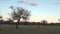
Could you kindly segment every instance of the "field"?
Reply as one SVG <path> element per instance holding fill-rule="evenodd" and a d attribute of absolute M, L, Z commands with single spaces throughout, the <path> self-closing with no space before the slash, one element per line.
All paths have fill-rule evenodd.
<path fill-rule="evenodd" d="M 1 29 L 0 34 L 60 34 L 60 26 L 51 26 L 53 27 L 49 26 L 45 26 L 33 25 L 18 25 L 19 28 L 17 29 L 15 29 L 15 25 L 3 25 L 3 24 L 0 26 L 2 30 Z"/>

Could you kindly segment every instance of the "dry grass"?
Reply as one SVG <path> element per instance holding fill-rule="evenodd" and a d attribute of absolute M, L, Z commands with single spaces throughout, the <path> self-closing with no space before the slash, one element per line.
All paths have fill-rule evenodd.
<path fill-rule="evenodd" d="M 1 25 L 2 31 L 0 31 L 0 34 L 60 34 L 60 26 L 52 26 L 54 27 L 47 26 L 43 26 L 31 25 L 18 25 L 19 28 L 17 29 L 15 29 L 15 25 Z"/>

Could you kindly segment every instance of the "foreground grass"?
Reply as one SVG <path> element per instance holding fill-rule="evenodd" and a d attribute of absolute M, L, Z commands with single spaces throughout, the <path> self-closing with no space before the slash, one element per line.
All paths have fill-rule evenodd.
<path fill-rule="evenodd" d="M 43 26 L 31 25 L 18 25 L 19 28 L 17 29 L 15 29 L 15 25 L 1 25 L 2 31 L 0 31 L 0 34 L 60 34 L 60 26 L 52 26 L 54 27 L 47 26 Z"/>

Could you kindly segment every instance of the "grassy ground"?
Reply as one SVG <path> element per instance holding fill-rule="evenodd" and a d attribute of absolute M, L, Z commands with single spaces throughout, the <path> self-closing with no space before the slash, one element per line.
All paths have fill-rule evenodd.
<path fill-rule="evenodd" d="M 42 26 L 30 25 L 18 25 L 19 28 L 17 29 L 15 29 L 15 25 L 1 25 L 2 31 L 0 31 L 0 34 L 60 34 L 60 26 L 52 26 L 54 27 L 48 26 Z"/>

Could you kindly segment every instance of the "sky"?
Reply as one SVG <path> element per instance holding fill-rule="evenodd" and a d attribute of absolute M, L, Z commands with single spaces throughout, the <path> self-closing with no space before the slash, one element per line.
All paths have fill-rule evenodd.
<path fill-rule="evenodd" d="M 23 8 L 28 10 L 31 11 L 31 14 L 29 22 L 30 21 L 34 22 L 32 21 L 37 22 L 39 22 L 43 20 L 47 20 L 49 22 L 58 22 L 58 21 L 60 18 L 60 0 L 23 0 L 23 2 L 17 2 L 21 0 L 0 0 L 0 15 L 4 16 L 3 17 L 3 19 L 7 19 L 7 16 L 9 18 L 10 16 L 9 12 L 10 13 L 13 11 L 10 9 L 10 5 L 11 6 L 17 7 L 15 6 L 23 7 Z"/>

